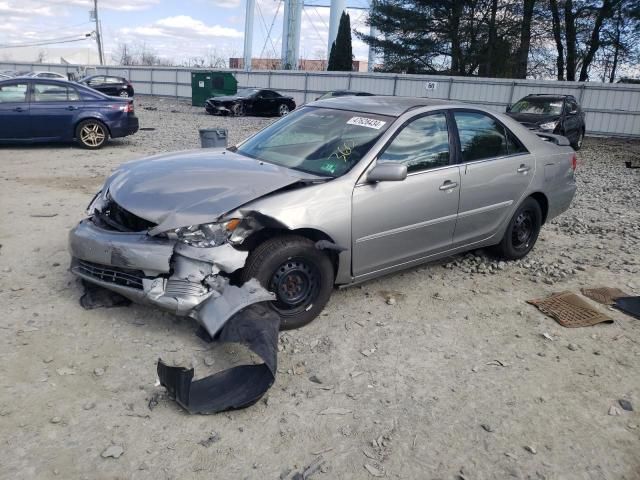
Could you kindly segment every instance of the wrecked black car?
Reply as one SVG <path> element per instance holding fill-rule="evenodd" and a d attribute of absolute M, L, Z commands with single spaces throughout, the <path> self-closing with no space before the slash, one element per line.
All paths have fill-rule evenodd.
<path fill-rule="evenodd" d="M 259 89 L 251 89 L 247 88 L 238 90 L 237 94 L 232 96 L 223 96 L 213 97 L 207 100 L 205 104 L 205 109 L 207 113 L 214 115 L 226 115 L 241 116 L 250 114 L 255 115 L 284 116 L 297 107 L 292 97 L 288 96 L 284 96 L 273 90 Z"/>

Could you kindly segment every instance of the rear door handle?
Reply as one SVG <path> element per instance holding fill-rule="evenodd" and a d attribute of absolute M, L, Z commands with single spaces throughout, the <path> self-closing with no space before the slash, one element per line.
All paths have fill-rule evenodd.
<path fill-rule="evenodd" d="M 530 171 L 530 167 L 524 164 L 521 164 L 519 168 L 518 167 L 517 172 L 522 174 L 526 174 Z"/>
<path fill-rule="evenodd" d="M 448 191 L 453 189 L 457 187 L 458 185 L 458 183 L 457 182 L 453 182 L 449 180 L 446 180 L 439 188 L 439 190 L 444 191 Z"/>
<path fill-rule="evenodd" d="M 76 106 L 67 106 L 66 109 L 67 110 L 71 111 L 76 110 L 79 108 Z"/>
<path fill-rule="evenodd" d="M 13 110 L 13 111 L 18 112 L 23 112 L 26 110 L 22 107 L 15 107 Z"/>

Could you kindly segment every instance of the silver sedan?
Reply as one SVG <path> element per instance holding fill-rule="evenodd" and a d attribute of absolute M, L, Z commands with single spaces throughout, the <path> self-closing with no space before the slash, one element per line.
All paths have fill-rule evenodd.
<path fill-rule="evenodd" d="M 565 138 L 547 134 L 535 134 L 508 117 L 485 109 L 431 99 L 371 96 L 328 99 L 303 106 L 235 147 L 174 153 L 126 163 L 113 173 L 89 206 L 88 217 L 70 232 L 71 271 L 88 282 L 116 291 L 135 301 L 151 304 L 198 320 L 213 336 L 232 315 L 253 303 L 267 301 L 280 314 L 284 328 L 300 327 L 315 318 L 327 303 L 335 285 L 351 285 L 405 268 L 480 247 L 492 247 L 496 255 L 506 259 L 522 258 L 533 248 L 542 225 L 568 208 L 575 193 L 576 156 Z"/>

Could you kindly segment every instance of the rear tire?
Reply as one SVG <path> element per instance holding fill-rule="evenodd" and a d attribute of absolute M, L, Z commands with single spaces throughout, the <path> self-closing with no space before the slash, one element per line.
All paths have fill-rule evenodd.
<path fill-rule="evenodd" d="M 289 107 L 285 104 L 281 104 L 278 109 L 278 115 L 281 117 L 288 115 L 290 111 Z"/>
<path fill-rule="evenodd" d="M 316 248 L 314 242 L 304 237 L 293 235 L 286 235 L 270 239 L 260 245 L 250 254 L 241 274 L 241 281 L 247 281 L 252 278 L 256 278 L 264 288 L 276 294 L 277 299 L 269 304 L 272 309 L 281 316 L 281 329 L 299 328 L 309 323 L 318 316 L 327 303 L 332 293 L 334 281 L 334 270 L 331 260 L 324 252 Z"/>
<path fill-rule="evenodd" d="M 76 127 L 75 136 L 76 140 L 81 147 L 88 149 L 99 149 L 107 142 L 109 135 L 106 125 L 97 119 L 89 119 L 80 122 Z"/>
<path fill-rule="evenodd" d="M 576 151 L 580 150 L 582 146 L 584 140 L 585 132 L 583 128 L 579 133 L 575 143 L 576 144 L 572 145 L 573 149 Z"/>
<path fill-rule="evenodd" d="M 534 198 L 528 197 L 520 206 L 516 211 L 510 221 L 503 237 L 500 243 L 494 247 L 495 253 L 502 258 L 509 260 L 514 260 L 519 259 L 527 255 L 533 248 L 537 240 L 542 223 L 542 212 L 539 204 Z"/>

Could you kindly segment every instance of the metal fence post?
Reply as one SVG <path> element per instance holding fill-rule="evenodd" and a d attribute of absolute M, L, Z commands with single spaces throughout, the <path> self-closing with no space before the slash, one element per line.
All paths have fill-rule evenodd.
<path fill-rule="evenodd" d="M 514 81 L 512 82 L 511 83 L 511 89 L 510 89 L 508 105 L 511 105 L 513 102 L 513 95 L 515 90 L 516 82 Z"/>
<path fill-rule="evenodd" d="M 304 103 L 308 102 L 307 101 L 308 91 L 308 76 L 309 78 L 308 72 L 305 71 L 304 90 Z"/>
<path fill-rule="evenodd" d="M 152 67 L 149 69 L 150 73 L 150 87 L 151 95 L 154 95 L 154 77 L 153 72 L 154 74 L 154 70 Z"/>
<path fill-rule="evenodd" d="M 179 86 L 179 72 L 177 68 L 175 71 L 175 93 L 176 99 L 178 98 Z"/>
<path fill-rule="evenodd" d="M 452 86 L 454 82 L 454 78 L 450 76 L 449 81 L 447 93 L 447 100 L 450 100 L 451 96 Z"/>
<path fill-rule="evenodd" d="M 396 95 L 396 91 L 397 85 L 398 75 L 394 76 L 393 91 L 392 95 L 394 96 Z"/>
<path fill-rule="evenodd" d="M 348 75 L 348 81 L 347 90 L 349 90 L 351 89 L 352 75 L 350 72 Z"/>
<path fill-rule="evenodd" d="M 271 88 L 271 81 L 272 71 L 270 70 L 268 74 L 268 88 Z"/>

